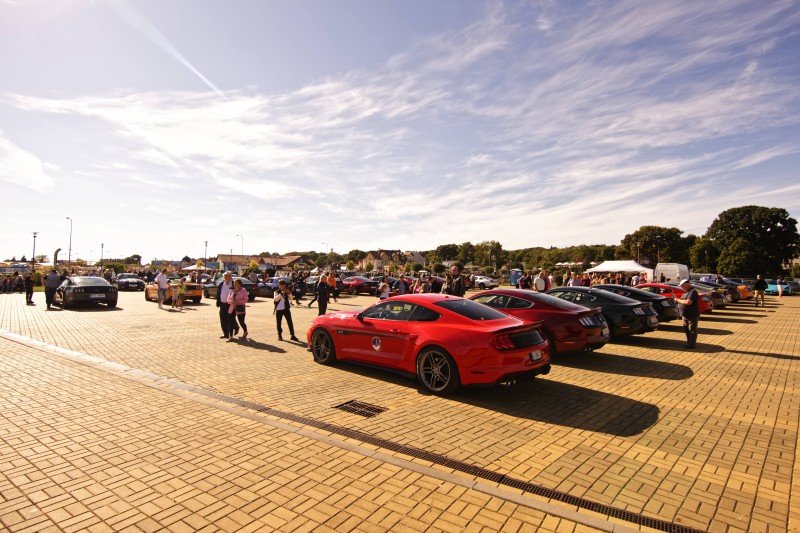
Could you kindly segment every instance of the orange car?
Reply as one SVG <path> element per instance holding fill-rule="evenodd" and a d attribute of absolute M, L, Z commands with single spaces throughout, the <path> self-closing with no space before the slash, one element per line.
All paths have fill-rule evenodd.
<path fill-rule="evenodd" d="M 203 288 L 201 284 L 189 282 L 185 282 L 186 291 L 184 300 L 199 304 L 203 296 Z M 146 301 L 157 301 L 158 295 L 158 288 L 156 282 L 151 282 L 146 284 L 144 293 Z M 171 304 L 175 288 L 178 284 L 179 276 L 168 275 L 168 278 L 170 286 L 164 303 Z"/>

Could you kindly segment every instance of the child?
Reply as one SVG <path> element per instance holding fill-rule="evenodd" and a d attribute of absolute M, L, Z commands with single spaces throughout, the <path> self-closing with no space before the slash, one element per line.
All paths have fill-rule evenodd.
<path fill-rule="evenodd" d="M 177 288 L 178 296 L 177 294 L 178 305 L 177 303 L 178 308 L 183 309 L 184 302 L 187 291 L 184 278 L 180 278 Z"/>

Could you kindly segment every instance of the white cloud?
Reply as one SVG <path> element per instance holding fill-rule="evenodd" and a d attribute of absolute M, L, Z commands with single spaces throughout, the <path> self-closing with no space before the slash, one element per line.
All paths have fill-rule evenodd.
<path fill-rule="evenodd" d="M 56 183 L 52 173 L 58 169 L 55 165 L 42 161 L 34 154 L 13 143 L 4 133 L 0 130 L 0 180 L 5 182 L 38 190 L 51 188 Z"/>

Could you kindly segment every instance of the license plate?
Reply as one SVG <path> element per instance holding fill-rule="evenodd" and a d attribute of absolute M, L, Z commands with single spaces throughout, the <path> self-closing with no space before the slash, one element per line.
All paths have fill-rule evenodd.
<path fill-rule="evenodd" d="M 540 351 L 531 351 L 529 355 L 531 361 L 534 362 L 540 360 L 542 357 L 542 352 Z"/>
<path fill-rule="evenodd" d="M 608 327 L 604 327 L 603 326 L 602 331 L 603 336 L 609 336 L 610 334 L 610 330 Z"/>
<path fill-rule="evenodd" d="M 658 321 L 657 317 L 651 317 L 653 316 L 649 317 L 648 318 L 648 324 L 650 325 L 654 325 L 658 323 Z"/>
<path fill-rule="evenodd" d="M 103 298 L 105 298 L 105 294 L 101 293 L 93 293 L 91 294 L 90 295 L 90 299 Z"/>

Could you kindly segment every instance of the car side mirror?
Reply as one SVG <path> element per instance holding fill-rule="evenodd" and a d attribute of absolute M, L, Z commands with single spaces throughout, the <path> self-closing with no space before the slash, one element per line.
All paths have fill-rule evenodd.
<path fill-rule="evenodd" d="M 364 320 L 364 314 L 365 313 L 361 312 L 356 315 L 357 320 L 362 321 Z"/>

